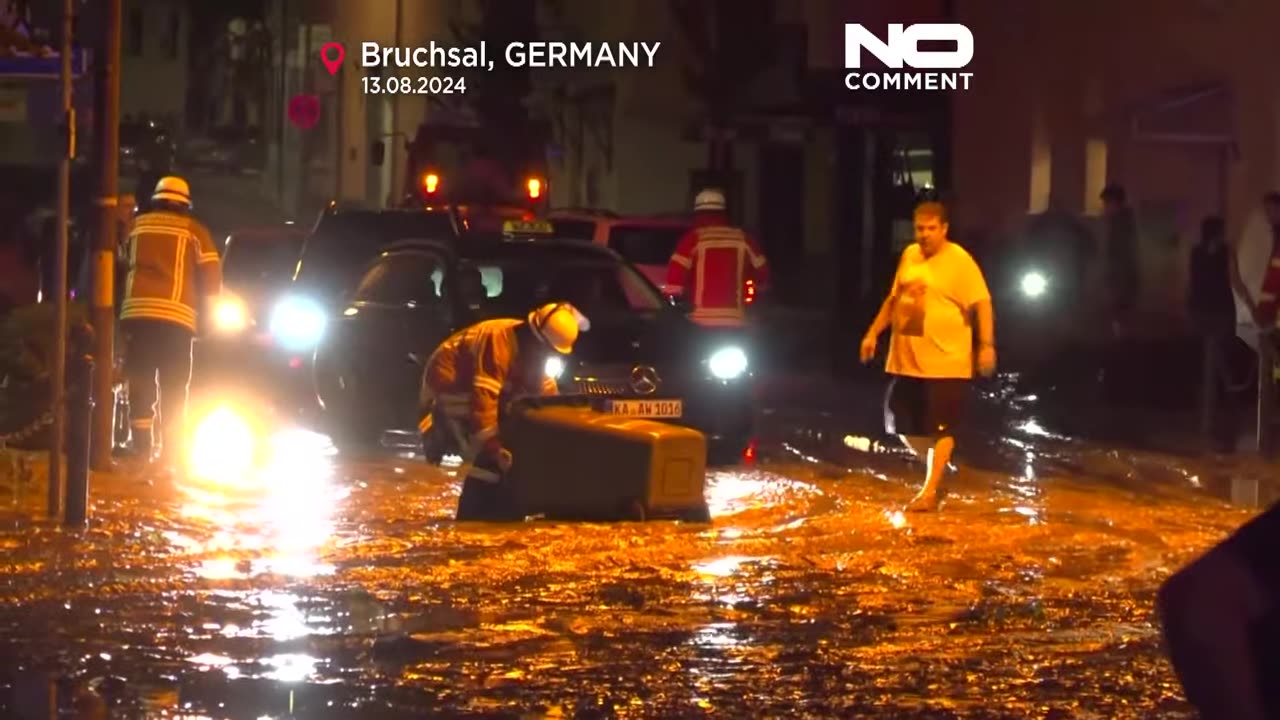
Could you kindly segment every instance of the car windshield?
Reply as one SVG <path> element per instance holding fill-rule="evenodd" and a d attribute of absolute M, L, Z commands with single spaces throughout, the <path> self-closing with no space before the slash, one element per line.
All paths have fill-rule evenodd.
<path fill-rule="evenodd" d="M 233 286 L 288 281 L 295 269 L 302 247 L 304 236 L 300 233 L 248 233 L 233 235 L 227 244 L 223 258 L 223 271 L 227 283 Z"/>
<path fill-rule="evenodd" d="M 296 283 L 330 297 L 351 288 L 371 261 L 389 244 L 408 239 L 449 240 L 455 236 L 452 221 L 447 213 L 414 211 L 410 212 L 345 212 L 324 217 L 304 247 Z"/>
<path fill-rule="evenodd" d="M 609 236 L 609 247 L 615 250 L 630 262 L 641 265 L 667 265 L 685 228 L 677 226 L 629 225 L 618 225 L 611 228 Z"/>
<path fill-rule="evenodd" d="M 483 258 L 470 258 L 460 262 L 460 274 L 463 279 L 478 274 L 485 298 L 472 303 L 483 317 L 519 317 L 533 308 L 548 302 L 565 301 L 572 303 L 589 318 L 622 314 L 655 312 L 664 308 L 665 304 L 659 292 L 633 268 L 608 256 L 563 252 L 557 249 L 528 246 L 519 251 L 506 252 Z"/>

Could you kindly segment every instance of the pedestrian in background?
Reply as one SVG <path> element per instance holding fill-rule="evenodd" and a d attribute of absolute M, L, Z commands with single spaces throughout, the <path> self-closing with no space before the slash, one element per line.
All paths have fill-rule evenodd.
<path fill-rule="evenodd" d="M 1209 216 L 1202 221 L 1200 239 L 1192 249 L 1189 266 L 1188 309 L 1202 347 L 1202 404 L 1203 430 L 1211 434 L 1219 448 L 1225 451 L 1233 450 L 1236 438 L 1234 403 L 1229 378 L 1229 351 L 1235 339 L 1236 324 L 1235 301 L 1231 286 L 1230 253 L 1225 238 L 1225 223 L 1220 216 Z"/>
<path fill-rule="evenodd" d="M 1126 333 L 1140 294 L 1140 279 L 1137 224 L 1133 209 L 1128 205 L 1126 190 L 1118 184 L 1110 184 L 1100 194 L 1104 211 L 1104 246 L 1106 255 L 1105 284 L 1109 305 L 1112 334 L 1117 337 Z"/>
<path fill-rule="evenodd" d="M 892 331 L 885 371 L 892 376 L 886 396 L 886 431 L 891 434 L 929 438 L 925 484 L 908 506 L 909 511 L 931 511 L 938 507 L 942 479 L 953 454 L 955 432 L 964 422 L 975 364 L 974 345 L 978 346 L 976 365 L 983 377 L 992 375 L 996 365 L 992 299 L 985 279 L 977 263 L 964 248 L 950 240 L 947 210 L 941 203 L 927 202 L 918 205 L 914 213 L 915 242 L 903 250 L 890 292 L 864 338 L 859 352 L 865 364 L 874 358 L 880 333 L 891 327 Z"/>

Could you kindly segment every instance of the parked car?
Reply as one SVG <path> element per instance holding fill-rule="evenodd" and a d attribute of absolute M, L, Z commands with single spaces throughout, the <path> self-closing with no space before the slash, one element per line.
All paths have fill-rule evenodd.
<path fill-rule="evenodd" d="M 555 210 L 546 216 L 551 220 L 559 237 L 584 240 L 613 250 L 632 263 L 655 285 L 664 289 L 667 270 L 670 259 L 681 236 L 691 228 L 691 221 L 685 217 L 645 216 L 620 216 L 613 213 L 589 210 Z"/>
<path fill-rule="evenodd" d="M 306 236 L 304 228 L 291 223 L 275 226 L 247 228 L 235 231 L 226 238 L 221 251 L 224 288 L 214 307 L 209 308 L 208 324 L 197 345 L 195 357 L 196 369 L 195 379 L 202 384 L 248 381 L 275 390 L 281 377 L 288 377 L 290 359 L 285 351 L 275 345 L 269 331 L 269 316 L 272 302 L 290 285 Z"/>
<path fill-rule="evenodd" d="M 746 339 L 735 332 L 711 331 L 694 324 L 616 251 L 549 234 L 533 239 L 509 233 L 506 238 L 471 238 L 463 242 L 445 237 L 408 240 L 387 247 L 367 265 L 315 352 L 316 392 L 324 407 L 327 424 L 341 444 L 358 446 L 374 443 L 389 429 L 411 434 L 417 423 L 417 402 L 422 362 L 450 333 L 484 318 L 523 317 L 531 308 L 556 299 L 573 302 L 591 321 L 569 358 L 548 360 L 547 372 L 558 379 L 562 393 L 589 397 L 604 412 L 667 421 L 696 428 L 708 434 L 715 459 L 735 460 L 749 441 L 754 428 L 753 397 Z"/>
<path fill-rule="evenodd" d="M 191 136 L 183 141 L 179 154 L 183 167 L 193 170 L 232 175 L 261 173 L 265 164 L 266 156 L 257 128 L 224 127 L 211 130 L 206 133 Z"/>

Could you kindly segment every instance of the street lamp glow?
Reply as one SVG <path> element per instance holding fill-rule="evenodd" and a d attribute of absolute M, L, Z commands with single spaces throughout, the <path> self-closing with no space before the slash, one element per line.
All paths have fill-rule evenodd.
<path fill-rule="evenodd" d="M 1029 298 L 1037 298 L 1043 296 L 1048 288 L 1048 281 L 1041 273 L 1033 271 L 1027 273 L 1023 276 L 1020 284 L 1022 293 Z"/>

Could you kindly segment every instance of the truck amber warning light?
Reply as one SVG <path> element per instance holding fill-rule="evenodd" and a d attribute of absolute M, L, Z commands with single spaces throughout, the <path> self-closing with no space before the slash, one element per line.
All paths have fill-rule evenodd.
<path fill-rule="evenodd" d="M 422 186 L 425 193 L 429 194 L 433 194 L 437 192 L 439 185 L 439 176 L 434 173 L 426 173 L 422 179 Z"/>
<path fill-rule="evenodd" d="M 540 179 L 536 178 L 530 178 L 527 182 L 527 186 L 528 194 L 530 199 L 539 199 L 542 193 L 542 183 Z"/>

